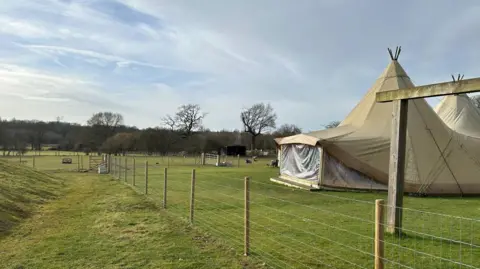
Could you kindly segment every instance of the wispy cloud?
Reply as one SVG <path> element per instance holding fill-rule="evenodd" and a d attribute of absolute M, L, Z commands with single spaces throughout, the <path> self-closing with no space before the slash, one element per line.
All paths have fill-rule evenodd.
<path fill-rule="evenodd" d="M 294 2 L 262 1 L 226 1 L 102 0 L 66 1 L 62 0 L 18 0 L 5 1 L 0 8 L 0 116 L 51 119 L 61 114 L 67 119 L 83 122 L 96 110 L 113 110 L 124 114 L 128 124 L 143 126 L 157 125 L 164 114 L 174 112 L 177 105 L 189 102 L 200 104 L 209 114 L 204 123 L 213 129 L 240 128 L 239 113 L 242 108 L 257 102 L 271 102 L 278 114 L 280 123 L 297 123 L 306 130 L 314 130 L 331 120 L 342 119 L 366 91 L 388 63 L 387 46 L 403 45 L 403 51 L 400 60 L 414 81 L 419 84 L 448 79 L 451 72 L 475 76 L 478 71 L 480 38 L 470 33 L 479 30 L 480 19 L 475 13 L 480 7 L 477 1 L 468 0 L 459 5 L 453 5 L 448 1 L 408 1 L 400 5 L 382 1 L 364 2 L 327 0 Z M 392 10 L 401 15 L 392 20 Z"/>

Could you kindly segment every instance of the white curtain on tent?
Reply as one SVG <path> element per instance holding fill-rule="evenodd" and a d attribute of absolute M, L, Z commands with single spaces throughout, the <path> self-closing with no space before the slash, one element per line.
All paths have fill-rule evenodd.
<path fill-rule="evenodd" d="M 320 168 L 321 148 L 303 144 L 286 144 L 282 146 L 281 150 L 282 152 L 280 162 L 280 170 L 281 174 L 301 179 L 312 180 L 318 180 L 318 175 Z"/>

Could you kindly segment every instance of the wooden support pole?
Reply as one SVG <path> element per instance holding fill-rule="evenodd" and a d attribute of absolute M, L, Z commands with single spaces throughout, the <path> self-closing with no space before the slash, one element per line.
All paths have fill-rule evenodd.
<path fill-rule="evenodd" d="M 33 155 L 32 164 L 32 165 L 34 169 L 36 165 L 35 161 L 36 161 L 35 155 Z"/>
<path fill-rule="evenodd" d="M 195 173 L 195 169 L 192 170 L 191 183 L 191 187 L 190 204 L 190 223 L 193 224 L 194 216 L 194 203 L 195 185 L 195 177 L 196 177 Z"/>
<path fill-rule="evenodd" d="M 238 154 L 237 157 L 237 167 L 240 167 L 240 154 Z"/>
<path fill-rule="evenodd" d="M 167 184 L 168 172 L 168 168 L 165 167 L 164 170 L 164 180 L 163 197 L 163 208 L 166 209 L 167 207 Z"/>
<path fill-rule="evenodd" d="M 147 196 L 148 192 L 148 161 L 145 161 L 145 193 Z"/>
<path fill-rule="evenodd" d="M 377 199 L 375 202 L 375 269 L 384 269 L 384 199 Z"/>
<path fill-rule="evenodd" d="M 91 151 L 88 156 L 88 170 L 92 169 L 91 168 Z"/>
<path fill-rule="evenodd" d="M 136 162 L 135 158 L 133 158 L 132 163 L 133 167 L 132 168 L 132 186 L 135 186 L 136 169 Z"/>
<path fill-rule="evenodd" d="M 127 162 L 128 158 L 126 157 L 125 156 L 124 165 L 125 165 L 124 170 L 124 181 L 127 182 L 128 168 Z"/>
<path fill-rule="evenodd" d="M 245 176 L 244 181 L 244 256 L 249 256 L 250 238 L 250 188 L 249 184 L 250 178 Z"/>
<path fill-rule="evenodd" d="M 406 145 L 408 110 L 408 100 L 393 101 L 392 126 L 392 131 L 390 149 L 389 179 L 388 180 L 388 226 L 387 231 L 398 235 L 401 233 L 402 225 L 402 215 L 404 186 L 404 176 Z"/>

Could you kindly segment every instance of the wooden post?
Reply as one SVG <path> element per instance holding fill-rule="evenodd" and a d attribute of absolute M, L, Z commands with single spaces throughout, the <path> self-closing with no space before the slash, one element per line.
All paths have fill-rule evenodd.
<path fill-rule="evenodd" d="M 375 202 L 375 269 L 384 269 L 384 199 L 377 199 Z"/>
<path fill-rule="evenodd" d="M 148 161 L 145 161 L 145 193 L 147 196 L 148 192 Z"/>
<path fill-rule="evenodd" d="M 249 254 L 250 239 L 250 210 L 250 188 L 249 184 L 250 178 L 245 176 L 244 181 L 244 211 L 244 256 L 248 256 Z"/>
<path fill-rule="evenodd" d="M 402 212 L 404 188 L 404 173 L 405 161 L 408 109 L 408 100 L 393 101 L 392 125 L 390 149 L 390 160 L 388 186 L 388 232 L 400 235 L 402 227 Z"/>
<path fill-rule="evenodd" d="M 88 156 L 88 170 L 90 170 L 91 166 L 91 151 Z"/>
<path fill-rule="evenodd" d="M 167 175 L 168 170 L 165 166 L 164 171 L 164 180 L 163 197 L 163 208 L 166 209 L 167 205 L 167 180 L 168 176 Z"/>
<path fill-rule="evenodd" d="M 81 168 L 83 171 L 84 167 L 84 158 L 83 157 L 85 156 L 81 155 Z"/>
<path fill-rule="evenodd" d="M 36 165 L 35 160 L 35 155 L 33 155 L 32 164 L 32 165 L 34 169 Z"/>
<path fill-rule="evenodd" d="M 192 170 L 191 183 L 191 188 L 190 205 L 190 223 L 193 224 L 194 216 L 194 202 L 195 184 L 195 177 L 196 177 L 195 173 L 195 169 Z"/>
<path fill-rule="evenodd" d="M 111 163 L 111 154 L 106 155 L 108 156 L 107 159 L 107 169 L 109 170 L 106 172 L 110 174 L 111 172 L 111 166 L 112 168 Z"/>
<path fill-rule="evenodd" d="M 126 167 L 128 167 L 127 163 L 128 157 L 125 157 L 124 166 L 125 164 L 124 171 L 124 181 L 127 182 L 128 168 Z"/>
<path fill-rule="evenodd" d="M 132 185 L 135 186 L 135 181 L 136 171 L 136 167 L 135 158 L 133 158 L 132 163 L 133 165 L 132 170 L 133 168 L 132 173 Z"/>
<path fill-rule="evenodd" d="M 217 154 L 217 158 L 216 165 L 219 166 L 220 166 L 220 156 L 221 155 Z"/>
<path fill-rule="evenodd" d="M 240 167 L 240 154 L 238 154 L 237 157 L 237 167 Z"/>
<path fill-rule="evenodd" d="M 117 173 L 117 179 L 120 180 L 121 169 L 120 162 L 120 157 L 117 157 L 116 163 L 117 169 L 116 167 Z"/>

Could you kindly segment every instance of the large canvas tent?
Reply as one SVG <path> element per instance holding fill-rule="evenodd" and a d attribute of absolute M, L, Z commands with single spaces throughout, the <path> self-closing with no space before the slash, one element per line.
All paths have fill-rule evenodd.
<path fill-rule="evenodd" d="M 337 128 L 330 129 L 275 139 L 280 148 L 280 177 L 271 180 L 279 181 L 285 184 L 298 185 L 321 189 L 387 190 L 390 152 L 391 124 L 394 103 L 375 103 L 375 94 L 379 92 L 414 87 L 413 83 L 398 61 L 399 49 L 394 56 L 391 52 L 391 62 L 362 99 Z M 465 135 L 455 132 L 446 125 L 424 99 L 409 100 L 406 152 L 405 183 L 405 192 L 427 194 L 450 194 L 459 195 L 480 193 L 480 161 L 476 158 L 477 154 L 468 151 L 469 146 L 478 145 L 478 141 L 469 139 Z"/>
<path fill-rule="evenodd" d="M 480 111 L 474 104 L 468 95 L 464 94 L 457 95 L 451 95 L 444 97 L 438 105 L 434 109 L 435 111 L 448 127 L 459 133 L 472 137 L 480 138 Z"/>

